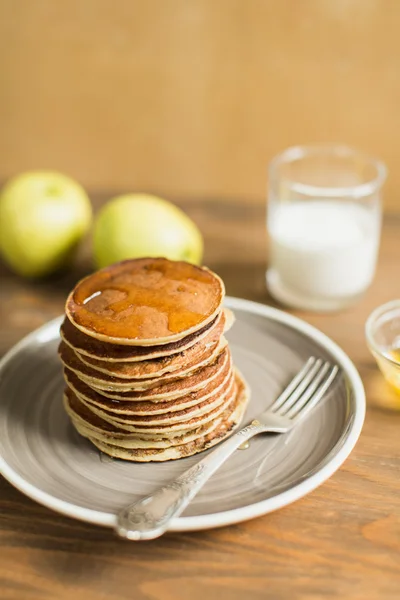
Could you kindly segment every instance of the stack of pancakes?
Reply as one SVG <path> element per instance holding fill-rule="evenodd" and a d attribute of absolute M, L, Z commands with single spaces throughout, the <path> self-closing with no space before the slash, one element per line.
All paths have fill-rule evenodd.
<path fill-rule="evenodd" d="M 97 272 L 78 283 L 66 301 L 66 316 L 61 328 L 62 341 L 59 348 L 66 384 L 64 406 L 73 424 L 79 433 L 108 455 L 132 461 L 162 461 L 189 456 L 212 446 L 228 436 L 241 421 L 248 399 L 248 391 L 242 376 L 233 368 L 230 350 L 223 335 L 233 322 L 233 313 L 223 308 L 224 286 L 219 277 L 205 268 L 161 258 L 145 258 L 118 263 Z"/>

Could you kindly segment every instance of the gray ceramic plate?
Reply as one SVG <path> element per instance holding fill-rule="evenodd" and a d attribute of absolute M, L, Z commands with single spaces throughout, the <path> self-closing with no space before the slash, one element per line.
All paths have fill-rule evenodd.
<path fill-rule="evenodd" d="M 210 480 L 178 520 L 173 521 L 172 529 L 181 531 L 215 527 L 238 522 L 267 513 L 290 503 L 310 492 L 332 475 L 351 452 L 361 431 L 365 410 L 365 398 L 362 383 L 352 362 L 331 340 L 306 323 L 283 312 L 241 299 L 227 298 L 226 305 L 235 311 L 236 323 L 228 335 L 235 362 L 248 381 L 252 395 L 245 421 L 251 419 L 268 406 L 310 355 L 326 358 L 340 365 L 342 373 L 322 403 L 304 423 L 285 436 L 260 436 L 252 441 L 248 449 L 237 452 Z M 56 319 L 29 335 L 10 351 L 0 363 L 0 469 L 5 478 L 29 497 L 61 513 L 96 524 L 114 526 L 116 510 L 135 499 L 152 492 L 158 486 L 174 478 L 198 459 L 193 457 L 161 464 L 135 464 L 106 458 L 72 428 L 62 406 L 63 377 L 56 351 L 59 340 L 58 332 L 61 319 Z"/>

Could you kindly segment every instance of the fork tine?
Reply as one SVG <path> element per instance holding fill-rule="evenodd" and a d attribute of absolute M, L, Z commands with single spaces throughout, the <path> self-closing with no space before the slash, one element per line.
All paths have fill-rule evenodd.
<path fill-rule="evenodd" d="M 311 383 L 321 367 L 322 363 L 323 363 L 322 359 L 317 359 L 296 387 L 295 389 L 291 390 L 289 394 L 286 394 L 286 398 L 284 402 L 279 404 L 274 411 L 275 412 L 283 416 L 301 396 Z"/>
<path fill-rule="evenodd" d="M 317 373 L 315 373 L 314 377 L 305 388 L 300 396 L 292 404 L 286 411 L 284 414 L 288 417 L 291 418 L 301 410 L 313 395 L 316 391 L 321 383 L 324 379 L 327 372 L 331 366 L 328 362 L 324 362 L 321 367 Z"/>
<path fill-rule="evenodd" d="M 320 379 L 318 384 L 313 386 L 313 390 L 307 390 L 302 399 L 290 410 L 286 416 L 295 420 L 299 420 L 303 418 L 317 405 L 333 382 L 340 369 L 335 365 L 331 369 L 328 376 L 325 380 Z M 324 363 L 329 367 L 325 371 L 324 376 L 330 367 L 329 363 Z"/>
<path fill-rule="evenodd" d="M 310 357 L 301 370 L 297 374 L 269 409 L 269 410 L 274 411 L 278 409 L 287 399 L 292 394 L 299 384 L 304 378 L 315 363 L 317 358 L 313 357 Z"/>

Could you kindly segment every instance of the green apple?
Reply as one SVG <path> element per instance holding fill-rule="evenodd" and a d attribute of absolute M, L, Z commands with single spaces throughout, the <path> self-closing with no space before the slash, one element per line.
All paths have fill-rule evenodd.
<path fill-rule="evenodd" d="M 172 260 L 182 260 L 197 264 L 201 263 L 203 251 L 203 241 L 202 236 L 198 228 L 190 218 L 181 210 L 170 202 L 155 196 L 143 194 L 128 194 L 110 200 L 102 209 L 95 220 L 93 241 L 96 266 L 100 268 L 121 260 L 131 258 L 163 256 Z"/>
<path fill-rule="evenodd" d="M 83 188 L 71 178 L 57 172 L 47 171 L 31 171 L 19 175 L 7 182 L 0 195 L 0 251 L 5 261 L 15 272 L 28 277 L 39 277 L 47 275 L 59 269 L 70 261 L 79 242 L 91 225 L 92 211 L 89 199 Z"/>

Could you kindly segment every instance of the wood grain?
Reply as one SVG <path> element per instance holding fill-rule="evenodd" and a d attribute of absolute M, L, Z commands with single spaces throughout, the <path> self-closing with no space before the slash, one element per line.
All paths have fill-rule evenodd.
<path fill-rule="evenodd" d="M 364 321 L 376 305 L 398 296 L 398 240 L 400 233 L 400 217 L 389 216 L 385 219 L 378 271 L 373 285 L 363 300 L 352 309 L 333 315 L 295 313 L 318 327 L 341 345 L 358 367 L 366 387 L 368 408 L 364 430 L 354 451 L 341 469 L 324 485 L 304 499 L 280 511 L 252 521 L 218 530 L 186 534 L 170 534 L 159 540 L 137 544 L 120 541 L 108 530 L 78 522 L 58 515 L 26 498 L 4 480 L 0 479 L 0 597 L 4 600 L 159 600 L 226 600 L 261 599 L 282 600 L 319 600 L 323 598 L 359 600 L 396 600 L 400 594 L 400 435 L 400 411 L 389 410 L 383 406 L 391 402 L 400 407 L 400 401 L 385 385 L 364 342 Z M 204 231 L 206 242 L 206 262 L 224 277 L 228 293 L 272 304 L 265 289 L 264 275 L 267 256 L 263 209 L 236 201 L 223 204 L 209 201 L 183 205 Z M 86 245 L 76 269 L 47 281 L 32 283 L 21 280 L 2 267 L 0 293 L 0 354 L 26 333 L 61 312 L 67 291 L 82 274 L 90 270 L 89 249 Z"/>
<path fill-rule="evenodd" d="M 398 67 L 400 48 L 400 3 L 395 0 L 290 0 L 161 0 L 63 0 L 2 0 L 0 7 L 0 66 L 1 80 L 0 111 L 0 181 L 19 171 L 41 167 L 61 169 L 93 189 L 116 188 L 123 190 L 161 191 L 168 196 L 264 199 L 267 162 L 285 147 L 298 143 L 342 141 L 384 158 L 391 172 L 387 187 L 387 207 L 400 210 L 399 146 L 396 133 L 400 128 L 400 71 Z"/>

